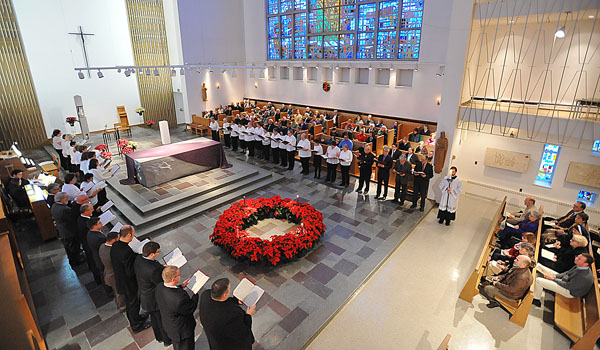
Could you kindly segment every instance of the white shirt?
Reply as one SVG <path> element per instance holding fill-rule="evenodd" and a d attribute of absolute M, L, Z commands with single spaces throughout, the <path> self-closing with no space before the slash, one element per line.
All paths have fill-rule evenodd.
<path fill-rule="evenodd" d="M 63 140 L 62 137 L 58 136 L 54 136 L 53 139 L 53 147 L 57 150 L 61 150 L 62 152 L 62 144 Z"/>
<path fill-rule="evenodd" d="M 280 149 L 287 150 L 287 145 L 283 143 L 283 141 L 287 141 L 287 135 L 280 135 L 281 142 L 279 142 L 279 147 Z"/>
<path fill-rule="evenodd" d="M 254 140 L 254 128 L 252 127 L 248 127 L 250 128 L 246 128 L 247 135 L 245 135 L 245 141 L 249 142 Z"/>
<path fill-rule="evenodd" d="M 93 193 L 89 192 L 85 194 L 88 196 L 91 205 L 92 204 L 94 207 L 98 202 L 98 198 L 97 194 L 92 197 L 93 196 L 89 196 Z M 80 187 L 82 190 L 85 185 L 86 187 L 87 182 L 82 182 L 80 186 Z M 93 180 L 92 181 L 93 183 Z M 82 192 L 83 194 L 83 191 Z"/>
<path fill-rule="evenodd" d="M 238 130 L 240 139 L 242 140 L 246 140 L 246 135 L 242 133 L 246 132 L 246 130 L 245 126 L 241 125 L 243 126 L 239 126 Z"/>
<path fill-rule="evenodd" d="M 286 136 L 286 140 L 289 143 L 286 148 L 288 152 L 292 152 L 296 150 L 295 148 L 296 144 L 296 140 L 295 136 L 288 136 L 290 135 Z"/>
<path fill-rule="evenodd" d="M 69 150 L 68 151 L 70 159 L 72 163 L 76 164 L 75 161 L 75 152 L 74 147 L 69 147 Z"/>
<path fill-rule="evenodd" d="M 262 145 L 264 146 L 268 146 L 270 143 L 271 141 L 266 137 L 270 137 L 270 133 L 269 132 L 265 132 L 264 131 L 263 136 L 266 138 L 262 140 Z"/>
<path fill-rule="evenodd" d="M 230 127 L 232 127 L 231 134 L 232 137 L 238 137 L 239 135 L 238 130 L 239 132 L 239 126 L 236 124 L 234 124 Z"/>
<path fill-rule="evenodd" d="M 279 141 L 277 141 L 281 139 L 281 136 L 279 134 L 275 134 L 273 133 L 272 137 L 274 140 L 275 141 L 271 141 L 271 148 L 278 148 L 279 146 Z"/>
<path fill-rule="evenodd" d="M 219 127 L 218 121 L 214 120 L 210 122 L 209 127 L 214 131 L 218 131 Z"/>
<path fill-rule="evenodd" d="M 112 177 L 112 174 L 106 171 L 101 168 L 97 168 L 95 169 L 91 169 L 89 172 L 93 174 L 93 179 L 94 183 L 98 183 L 109 179 Z"/>
<path fill-rule="evenodd" d="M 264 129 L 261 127 L 257 127 L 253 130 L 255 130 L 255 135 L 254 140 L 257 141 L 262 141 L 262 139 L 257 135 L 263 135 L 264 133 Z"/>
<path fill-rule="evenodd" d="M 345 166 L 350 166 L 353 158 L 353 154 L 352 153 L 350 150 L 344 151 L 346 150 L 342 150 L 340 153 L 339 157 L 340 161 L 340 165 Z"/>
<path fill-rule="evenodd" d="M 326 162 L 332 164 L 337 164 L 339 163 L 339 159 L 338 159 L 340 151 L 340 149 L 336 146 L 329 145 L 326 152 L 327 158 Z"/>
<path fill-rule="evenodd" d="M 61 148 L 62 147 L 63 156 L 68 157 L 69 157 L 70 153 L 70 149 L 72 149 L 70 145 L 70 141 L 66 140 L 63 140 L 62 144 Z"/>
<path fill-rule="evenodd" d="M 89 173 L 89 159 L 88 159 L 80 162 L 80 170 L 85 174 Z"/>
<path fill-rule="evenodd" d="M 62 192 L 64 192 L 68 195 L 69 201 L 73 201 L 81 192 L 81 191 L 76 185 L 70 184 L 64 184 L 62 187 Z"/>
<path fill-rule="evenodd" d="M 81 163 L 81 159 L 82 153 L 78 151 L 74 152 L 74 158 L 72 160 L 74 164 L 79 165 Z"/>
<path fill-rule="evenodd" d="M 231 125 L 227 122 L 224 122 L 223 125 L 223 133 L 227 135 L 231 133 L 231 132 L 232 131 L 227 128 Z"/>
<path fill-rule="evenodd" d="M 306 139 L 302 140 L 302 138 L 298 143 L 298 147 L 305 148 L 308 150 L 306 151 L 305 151 L 301 149 L 298 150 L 299 157 L 303 158 L 310 157 L 311 155 L 311 150 L 310 152 L 311 147 L 310 145 L 310 141 Z"/>
<path fill-rule="evenodd" d="M 320 143 L 315 143 L 314 147 L 314 151 L 316 151 L 315 156 L 319 156 L 323 155 L 323 149 Z"/>

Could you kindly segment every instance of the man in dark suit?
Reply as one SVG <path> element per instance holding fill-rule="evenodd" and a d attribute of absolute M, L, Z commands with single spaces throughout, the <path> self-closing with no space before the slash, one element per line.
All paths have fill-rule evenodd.
<path fill-rule="evenodd" d="M 82 262 L 80 255 L 80 250 L 78 246 L 77 232 L 76 227 L 73 226 L 71 221 L 72 217 L 71 207 L 67 206 L 68 200 L 68 195 L 64 192 L 58 192 L 55 196 L 55 201 L 51 208 L 51 213 L 56 224 L 56 228 L 58 233 L 58 237 L 62 244 L 66 252 L 70 265 L 74 266 Z"/>
<path fill-rule="evenodd" d="M 394 144 L 396 143 L 392 144 L 391 149 L 389 154 L 392 159 L 393 160 L 397 160 L 400 156 L 402 153 L 398 148 L 396 144 Z"/>
<path fill-rule="evenodd" d="M 409 147 L 407 151 L 408 152 L 406 156 L 407 157 L 407 161 L 411 164 L 417 164 L 419 161 L 418 155 L 413 152 L 415 151 L 411 148 L 413 147 Z"/>
<path fill-rule="evenodd" d="M 430 162 L 431 158 L 428 157 L 424 163 L 419 161 L 415 164 L 414 173 L 413 203 L 411 208 L 416 208 L 418 199 L 421 198 L 420 207 L 420 211 L 424 211 L 425 201 L 427 197 L 429 181 L 433 176 L 433 168 Z"/>
<path fill-rule="evenodd" d="M 156 302 L 161 315 L 163 326 L 166 333 L 173 343 L 174 350 L 194 350 L 195 344 L 194 333 L 196 322 L 193 314 L 198 304 L 199 297 L 196 293 L 190 298 L 187 293 L 183 288 L 187 286 L 189 279 L 178 286 L 181 278 L 181 271 L 175 266 L 167 266 L 163 269 L 162 276 L 163 283 L 157 285 L 155 291 Z"/>
<path fill-rule="evenodd" d="M 88 230 L 89 230 L 86 234 L 86 238 L 85 243 L 91 256 L 94 277 L 98 285 L 103 285 L 102 280 L 102 272 L 103 266 L 99 254 L 99 249 L 102 244 L 106 242 L 106 238 L 102 231 L 102 223 L 98 217 L 89 218 L 79 217 L 82 219 L 79 223 L 85 223 Z M 84 204 L 81 208 L 85 208 L 89 207 L 94 208 L 89 204 Z M 109 289 L 105 288 L 108 295 L 112 294 L 112 290 L 109 294 Z"/>
<path fill-rule="evenodd" d="M 61 189 L 60 185 L 56 183 L 52 183 L 47 186 L 47 189 L 48 195 L 46 199 L 47 204 L 48 204 L 51 208 L 55 201 L 55 196 Z"/>
<path fill-rule="evenodd" d="M 97 284 L 99 285 L 103 284 L 102 279 L 102 265 L 99 259 L 97 250 L 94 251 L 90 248 L 88 236 L 88 232 L 91 228 L 87 227 L 94 210 L 93 206 L 89 203 L 79 205 L 79 204 L 73 206 L 72 210 L 75 211 L 78 207 L 79 216 L 77 220 L 78 235 L 86 255 L 86 259 L 89 269 L 92 273 Z"/>
<path fill-rule="evenodd" d="M 393 161 L 389 154 L 389 150 L 390 150 L 388 146 L 384 146 L 383 150 L 383 154 L 378 157 L 377 163 L 377 167 L 378 171 L 377 174 L 378 180 L 377 191 L 375 199 L 379 199 L 383 200 L 387 197 L 389 178 L 390 170 L 393 165 Z M 380 197 L 382 190 L 382 184 L 383 186 L 383 195 Z"/>
<path fill-rule="evenodd" d="M 250 350 L 255 340 L 252 331 L 252 317 L 255 313 L 256 305 L 249 307 L 245 311 L 241 308 L 238 299 L 234 297 L 229 297 L 230 293 L 230 281 L 226 278 L 222 278 L 213 283 L 210 290 L 205 290 L 200 297 L 200 320 L 205 331 L 208 341 L 211 350 Z"/>
<path fill-rule="evenodd" d="M 138 294 L 138 287 L 135 274 L 134 266 L 134 262 L 137 255 L 129 246 L 134 237 L 134 229 L 131 225 L 126 225 L 121 228 L 119 240 L 114 243 L 110 251 L 111 261 L 115 275 L 115 279 L 117 287 L 117 292 L 125 295 L 126 307 L 126 314 L 133 332 L 137 333 L 149 327 L 151 322 L 147 322 L 148 314 L 140 315 L 140 300 Z"/>
<path fill-rule="evenodd" d="M 117 232 L 109 232 L 106 237 L 106 242 L 99 247 L 99 256 L 102 263 L 104 274 L 103 272 L 104 283 L 112 289 L 115 298 L 115 302 L 120 312 L 126 312 L 125 304 L 125 296 L 117 292 L 116 285 L 115 276 L 110 257 L 110 253 L 112 246 L 118 239 L 119 233 Z"/>
<path fill-rule="evenodd" d="M 542 228 L 542 232 L 549 228 L 563 229 L 571 227 L 575 222 L 575 216 L 580 213 L 583 213 L 586 208 L 586 204 L 580 201 L 576 201 L 573 205 L 572 209 L 568 213 L 561 217 L 556 219 L 549 217 L 544 217 L 544 221 L 552 221 L 552 225 L 548 225 L 544 224 Z"/>
<path fill-rule="evenodd" d="M 396 162 L 393 171 L 396 175 L 395 182 L 395 190 L 393 202 L 403 205 L 406 198 L 407 192 L 408 177 L 410 176 L 412 168 L 409 162 L 406 161 L 406 157 L 403 155 L 401 155 Z M 400 200 L 398 203 L 398 198 Z"/>
<path fill-rule="evenodd" d="M 372 170 L 372 166 L 375 160 L 375 157 L 371 151 L 371 145 L 366 145 L 363 150 L 360 154 L 358 158 L 358 163 L 360 171 L 359 184 L 358 188 L 355 192 L 362 193 L 363 184 L 365 187 L 364 194 L 368 194 L 370 185 Z"/>
<path fill-rule="evenodd" d="M 161 316 L 155 298 L 155 289 L 157 285 L 162 284 L 162 271 L 164 266 L 155 260 L 160 251 L 160 245 L 155 242 L 147 242 L 142 249 L 142 255 L 137 255 L 134 265 L 138 286 L 140 290 L 140 298 L 143 309 L 149 312 L 152 326 L 154 332 L 155 338 L 158 342 L 163 342 L 165 346 L 171 345 L 171 341 L 163 328 Z"/>

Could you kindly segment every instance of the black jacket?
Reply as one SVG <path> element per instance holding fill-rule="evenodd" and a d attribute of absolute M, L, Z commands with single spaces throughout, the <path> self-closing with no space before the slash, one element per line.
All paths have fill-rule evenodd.
<path fill-rule="evenodd" d="M 195 293 L 191 299 L 185 290 L 180 286 L 173 288 L 166 287 L 163 282 L 156 286 L 155 293 L 156 302 L 161 314 L 163 326 L 168 335 L 175 343 L 187 338 L 194 337 L 194 333 L 196 322 L 193 314 L 198 304 L 199 297 Z"/>
<path fill-rule="evenodd" d="M 91 230 L 87 232 L 87 242 L 93 255 L 93 259 L 96 266 L 100 271 L 104 270 L 99 254 L 99 250 L 100 246 L 106 242 L 106 237 L 102 232 L 96 231 L 91 231 Z"/>
<path fill-rule="evenodd" d="M 77 220 L 77 234 L 80 239 L 84 245 L 88 245 L 87 234 L 89 230 L 87 226 L 87 224 L 89 220 L 89 218 L 83 217 L 80 214 Z"/>
<path fill-rule="evenodd" d="M 117 292 L 120 294 L 132 295 L 136 295 L 138 290 L 134 267 L 134 262 L 137 255 L 129 246 L 128 243 L 126 243 L 119 240 L 113 244 L 110 252 L 111 262 L 113 266 L 117 288 Z"/>
<path fill-rule="evenodd" d="M 382 154 L 378 156 L 378 163 L 382 162 L 384 163 L 384 167 L 379 167 L 379 163 L 377 166 L 378 172 L 378 176 L 389 176 L 390 169 L 391 169 L 393 165 L 393 161 L 392 157 L 388 154 L 389 155 L 385 156 Z"/>
<path fill-rule="evenodd" d="M 147 259 L 140 255 L 135 258 L 134 266 L 137 282 L 140 293 L 140 297 L 141 305 L 144 310 L 152 312 L 153 311 L 158 311 L 158 307 L 156 303 L 155 294 L 155 290 L 156 286 L 163 283 L 162 275 L 163 265 L 154 260 Z"/>
<path fill-rule="evenodd" d="M 410 162 L 405 161 L 403 165 L 398 159 L 395 164 L 394 169 L 396 172 L 396 183 L 404 184 L 408 184 L 408 179 L 411 173 L 411 166 Z M 401 174 L 405 174 L 402 177 Z"/>
<path fill-rule="evenodd" d="M 372 167 L 373 164 L 375 160 L 375 156 L 371 153 L 366 153 L 362 152 L 358 158 L 358 162 L 359 166 L 362 170 L 371 171 Z"/>
<path fill-rule="evenodd" d="M 254 341 L 254 337 L 252 331 L 252 317 L 246 313 L 238 304 L 237 299 L 232 297 L 222 302 L 213 300 L 210 295 L 210 290 L 205 290 L 200 299 L 200 320 L 208 338 L 209 345 L 211 350 L 250 350 Z"/>
<path fill-rule="evenodd" d="M 429 181 L 433 176 L 433 168 L 431 164 L 426 162 L 424 170 L 423 167 L 423 163 L 419 161 L 419 162 L 415 163 L 414 173 L 415 172 L 423 172 L 426 174 L 426 178 L 419 175 L 415 175 L 415 181 L 417 182 L 421 182 L 428 183 Z"/>

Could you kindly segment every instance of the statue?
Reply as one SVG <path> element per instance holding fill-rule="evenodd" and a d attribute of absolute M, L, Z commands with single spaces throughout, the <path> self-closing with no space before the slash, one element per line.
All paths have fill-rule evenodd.
<path fill-rule="evenodd" d="M 437 139 L 435 147 L 434 162 L 434 172 L 438 174 L 442 172 L 444 165 L 448 148 L 448 140 L 445 136 L 445 132 L 443 130 Z"/>
<path fill-rule="evenodd" d="M 207 97 L 207 89 L 205 83 L 203 83 L 202 86 L 201 90 L 202 92 L 202 99 L 203 101 L 207 101 L 208 100 Z"/>

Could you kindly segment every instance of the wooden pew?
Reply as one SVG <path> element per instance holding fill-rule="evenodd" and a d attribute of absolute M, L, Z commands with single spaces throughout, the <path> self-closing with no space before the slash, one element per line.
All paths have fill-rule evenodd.
<path fill-rule="evenodd" d="M 313 137 L 317 135 L 322 133 L 323 131 L 323 126 L 320 124 L 316 124 L 313 130 Z"/>
<path fill-rule="evenodd" d="M 329 133 L 329 132 L 334 126 L 333 120 L 326 120 L 326 128 L 325 132 L 328 133 Z"/>
<path fill-rule="evenodd" d="M 533 293 L 535 285 L 535 281 L 537 266 L 532 269 L 533 282 L 525 296 L 516 302 L 510 301 L 499 296 L 495 298 L 511 315 L 510 322 L 514 323 L 524 328 L 533 300 Z M 536 236 L 536 251 L 534 259 L 537 263 L 539 257 L 542 228 L 542 219 L 540 219 Z M 543 206 L 541 206 L 539 210 L 540 214 L 540 218 L 543 218 Z"/>
<path fill-rule="evenodd" d="M 219 114 L 218 116 L 218 120 L 216 121 L 221 122 L 228 116 L 225 114 Z"/>
<path fill-rule="evenodd" d="M 592 263 L 590 267 L 594 278 L 594 285 L 588 294 L 582 298 L 566 298 L 559 294 L 555 294 L 554 322 L 557 327 L 571 339 L 574 343 L 571 348 L 576 350 L 593 349 L 596 341 L 600 336 L 600 293 L 596 269 L 596 264 Z M 589 248 L 589 253 L 593 256 L 592 246 L 590 241 Z"/>
<path fill-rule="evenodd" d="M 462 290 L 459 296 L 459 298 L 471 303 L 474 296 L 479 293 L 478 287 L 482 276 L 487 265 L 487 261 L 490 254 L 494 248 L 494 242 L 499 224 L 504 216 L 504 212 L 506 207 L 506 196 L 505 196 L 493 217 L 491 222 L 483 249 L 478 259 L 474 269 Z"/>

